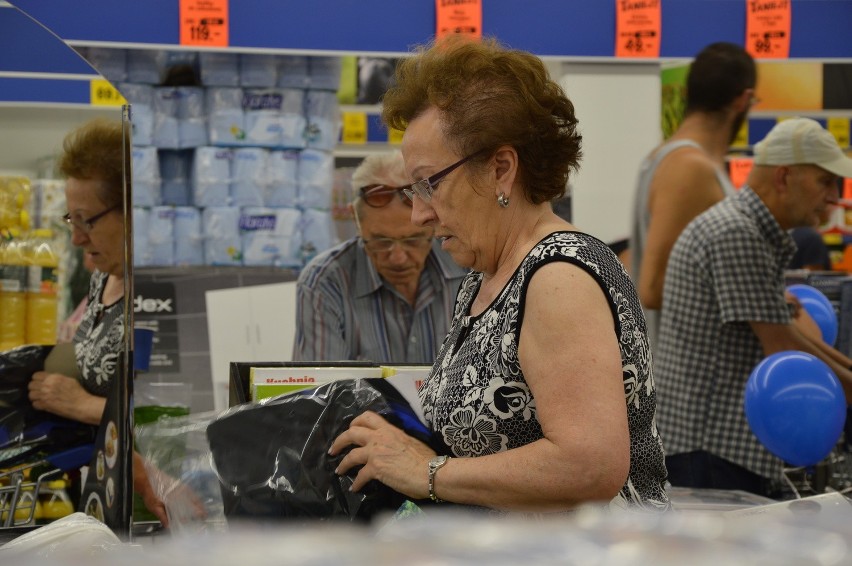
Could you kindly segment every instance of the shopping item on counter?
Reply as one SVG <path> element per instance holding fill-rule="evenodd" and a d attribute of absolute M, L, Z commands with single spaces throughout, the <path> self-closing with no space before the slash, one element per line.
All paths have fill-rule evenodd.
<path fill-rule="evenodd" d="M 202 210 L 202 221 L 204 260 L 206 265 L 242 265 L 242 244 L 239 226 L 241 211 L 239 207 L 209 207 Z"/>
<path fill-rule="evenodd" d="M 350 491 L 357 469 L 340 476 L 334 471 L 348 450 L 336 456 L 330 456 L 327 451 L 335 438 L 347 429 L 354 418 L 367 410 L 376 412 L 411 435 L 427 443 L 431 443 L 431 435 L 404 397 L 383 378 L 339 380 L 314 388 L 267 399 L 259 403 L 236 405 L 208 424 L 207 431 L 212 458 L 221 484 L 225 515 L 230 518 L 275 519 L 347 519 L 351 521 L 367 521 L 378 513 L 395 511 L 408 498 L 375 480 L 357 492 Z"/>
<path fill-rule="evenodd" d="M 191 173 L 191 181 L 194 206 L 201 207 L 226 206 L 230 205 L 230 192 L 231 164 L 233 160 L 232 150 L 218 147 L 199 147 L 195 150 Z"/>

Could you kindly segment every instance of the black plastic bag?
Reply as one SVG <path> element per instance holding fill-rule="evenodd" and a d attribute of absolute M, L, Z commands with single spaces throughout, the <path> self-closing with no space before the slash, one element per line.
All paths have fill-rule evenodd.
<path fill-rule="evenodd" d="M 333 440 L 348 428 L 353 418 L 367 410 L 377 412 L 413 436 L 431 445 L 429 431 L 419 420 L 409 404 L 395 388 L 384 379 L 344 379 L 311 389 L 268 399 L 259 403 L 236 406 L 209 424 L 207 434 L 215 468 L 221 482 L 225 514 L 228 518 L 327 519 L 366 521 L 381 511 L 396 511 L 407 497 L 376 481 L 372 481 L 358 492 L 349 491 L 357 470 L 338 476 L 334 471 L 345 452 L 332 458 L 327 452 Z"/>
<path fill-rule="evenodd" d="M 0 352 L 0 449 L 0 466 L 14 465 L 24 460 L 27 455 L 48 453 L 92 442 L 97 428 L 93 426 L 63 418 L 50 413 L 34 409 L 30 403 L 28 386 L 33 373 L 44 369 L 45 360 L 53 347 L 49 345 L 27 345 Z"/>

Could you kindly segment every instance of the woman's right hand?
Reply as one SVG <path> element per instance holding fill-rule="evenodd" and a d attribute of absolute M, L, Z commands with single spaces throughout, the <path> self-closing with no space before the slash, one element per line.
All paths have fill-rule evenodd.
<path fill-rule="evenodd" d="M 105 405 L 105 398 L 92 395 L 86 391 L 77 379 L 60 374 L 41 371 L 34 373 L 29 384 L 29 398 L 34 408 L 67 418 L 89 424 L 96 425 L 100 423 Z"/>

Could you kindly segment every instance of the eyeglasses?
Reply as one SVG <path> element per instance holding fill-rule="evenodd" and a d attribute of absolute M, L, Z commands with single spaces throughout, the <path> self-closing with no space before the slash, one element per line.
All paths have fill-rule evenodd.
<path fill-rule="evenodd" d="M 405 251 L 420 251 L 425 249 L 431 244 L 432 236 L 416 236 L 418 237 L 400 238 L 385 238 L 361 239 L 366 250 L 372 253 L 388 253 L 393 249 L 394 245 L 398 245 Z"/>
<path fill-rule="evenodd" d="M 421 180 L 403 189 L 404 193 L 412 202 L 416 193 L 424 202 L 429 202 L 436 187 L 444 178 L 457 168 L 481 152 L 477 151 L 463 158 L 455 163 L 427 178 Z"/>
<path fill-rule="evenodd" d="M 411 201 L 404 197 L 404 187 L 391 187 L 379 184 L 372 184 L 360 188 L 359 191 L 360 198 L 368 205 L 375 208 L 380 208 L 389 204 L 396 194 L 402 202 L 409 206 L 412 206 Z"/>
<path fill-rule="evenodd" d="M 116 210 L 120 209 L 122 205 L 115 205 L 89 218 L 85 219 L 78 216 L 73 216 L 69 213 L 63 216 L 62 218 L 67 225 L 71 228 L 75 227 L 86 234 L 90 233 L 97 221 L 109 213 Z"/>

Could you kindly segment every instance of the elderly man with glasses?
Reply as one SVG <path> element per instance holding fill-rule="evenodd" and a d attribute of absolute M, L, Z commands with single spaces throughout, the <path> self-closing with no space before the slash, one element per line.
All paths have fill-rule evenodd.
<path fill-rule="evenodd" d="M 380 363 L 414 363 L 431 365 L 447 332 L 458 288 L 467 270 L 456 265 L 434 240 L 432 228 L 416 226 L 410 222 L 411 202 L 404 194 L 412 188 L 400 152 L 369 155 L 353 173 L 352 183 L 357 195 L 352 205 L 359 235 L 317 256 L 302 270 L 297 285 L 297 328 L 292 359 L 299 361 L 367 360 Z"/>

